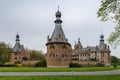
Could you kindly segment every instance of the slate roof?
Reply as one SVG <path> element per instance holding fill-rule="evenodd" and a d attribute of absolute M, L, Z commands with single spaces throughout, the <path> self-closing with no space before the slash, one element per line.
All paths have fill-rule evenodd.
<path fill-rule="evenodd" d="M 13 48 L 13 51 L 11 52 L 17 53 L 21 51 L 21 46 L 19 42 L 16 42 Z"/>
<path fill-rule="evenodd" d="M 99 44 L 98 48 L 100 52 L 101 51 L 105 51 L 106 47 L 106 44 Z"/>
<path fill-rule="evenodd" d="M 88 53 L 88 48 L 83 48 L 79 49 L 73 49 L 72 51 L 72 55 L 80 54 L 87 53 Z"/>
<path fill-rule="evenodd" d="M 64 33 L 61 25 L 56 25 L 51 37 L 51 42 L 58 42 L 58 41 L 54 39 L 59 39 L 60 36 L 62 38 L 62 42 L 67 42 L 67 40 Z"/>
<path fill-rule="evenodd" d="M 13 53 L 19 53 L 21 51 L 21 47 L 19 37 L 18 33 L 16 36 L 16 42 L 12 50 Z"/>
<path fill-rule="evenodd" d="M 96 52 L 96 47 L 89 47 L 90 51 L 92 52 Z"/>
<path fill-rule="evenodd" d="M 55 28 L 50 39 L 50 42 L 67 42 L 67 40 L 65 36 L 64 32 L 62 28 L 62 24 L 61 26 L 62 20 L 60 19 L 61 15 L 61 12 L 58 10 L 56 13 L 55 27 Z M 59 40 L 60 39 L 62 40 Z"/>

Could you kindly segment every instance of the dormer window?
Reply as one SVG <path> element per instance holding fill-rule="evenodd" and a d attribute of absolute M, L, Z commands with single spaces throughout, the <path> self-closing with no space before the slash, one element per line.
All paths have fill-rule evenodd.
<path fill-rule="evenodd" d="M 54 41 L 57 41 L 57 38 L 55 38 Z"/>

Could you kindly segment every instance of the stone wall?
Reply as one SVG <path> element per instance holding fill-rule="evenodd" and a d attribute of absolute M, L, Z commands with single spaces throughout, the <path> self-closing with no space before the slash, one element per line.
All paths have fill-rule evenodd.
<path fill-rule="evenodd" d="M 31 65 L 33 66 L 38 62 L 40 61 L 35 61 L 29 60 L 31 61 L 22 61 L 20 62 L 24 65 Z"/>

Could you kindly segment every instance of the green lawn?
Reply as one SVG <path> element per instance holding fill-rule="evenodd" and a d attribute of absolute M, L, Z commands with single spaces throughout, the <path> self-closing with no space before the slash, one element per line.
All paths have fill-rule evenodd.
<path fill-rule="evenodd" d="M 69 72 L 73 71 L 77 72 L 84 71 L 102 71 L 109 70 L 120 69 L 120 67 L 115 68 L 111 67 L 91 67 L 77 68 L 48 68 L 34 67 L 0 67 L 0 72 Z"/>
<path fill-rule="evenodd" d="M 20 76 L 14 77 L 6 76 L 8 77 L 4 76 L 0 76 L 0 80 L 120 80 L 120 75 L 99 75 L 95 76 L 96 75 L 92 76 Z"/>

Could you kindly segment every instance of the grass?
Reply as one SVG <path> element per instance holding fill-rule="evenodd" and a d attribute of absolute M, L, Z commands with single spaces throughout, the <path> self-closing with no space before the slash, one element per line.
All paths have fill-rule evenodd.
<path fill-rule="evenodd" d="M 95 75 L 91 76 L 13 76 L 15 77 L 7 76 L 0 76 L 0 80 L 120 80 L 120 75 Z"/>
<path fill-rule="evenodd" d="M 110 67 L 91 67 L 77 68 L 48 68 L 34 67 L 0 67 L 0 72 L 71 72 L 72 71 L 77 72 L 90 71 L 100 71 L 111 70 L 120 69 L 120 66 L 116 68 Z"/>

